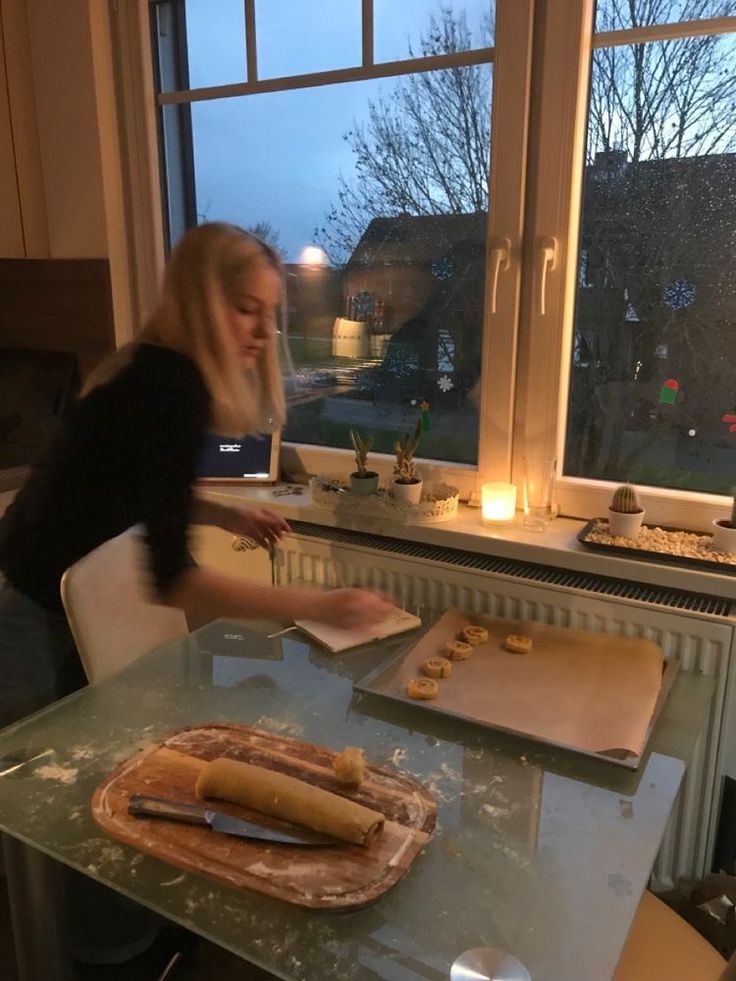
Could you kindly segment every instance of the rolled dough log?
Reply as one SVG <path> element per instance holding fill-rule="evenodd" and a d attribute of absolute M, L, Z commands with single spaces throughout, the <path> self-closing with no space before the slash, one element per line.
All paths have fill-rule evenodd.
<path fill-rule="evenodd" d="M 381 813 L 287 775 L 243 762 L 222 757 L 208 762 L 199 775 L 196 784 L 196 795 L 201 798 L 218 798 L 247 806 L 261 813 L 286 820 L 333 836 L 341 840 L 367 846 L 383 829 L 384 817 Z"/>

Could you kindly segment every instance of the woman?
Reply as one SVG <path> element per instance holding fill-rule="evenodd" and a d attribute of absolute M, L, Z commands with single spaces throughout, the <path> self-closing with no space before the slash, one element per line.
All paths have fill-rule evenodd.
<path fill-rule="evenodd" d="M 160 303 L 140 337 L 103 364 L 93 376 L 47 459 L 34 470 L 0 523 L 0 567 L 7 581 L 0 588 L 0 724 L 7 724 L 79 685 L 83 681 L 61 605 L 59 583 L 65 569 L 96 546 L 140 522 L 145 528 L 152 585 L 160 602 L 183 608 L 198 621 L 218 616 L 273 618 L 290 622 L 303 616 L 344 627 L 380 621 L 390 611 L 387 599 L 368 591 L 348 588 L 326 592 L 302 588 L 261 586 L 198 567 L 188 554 L 187 535 L 190 522 L 213 524 L 268 546 L 290 530 L 283 518 L 265 509 L 241 510 L 194 498 L 192 489 L 202 440 L 207 429 L 235 437 L 281 425 L 284 417 L 284 399 L 277 353 L 277 314 L 282 304 L 283 278 L 279 258 L 269 246 L 245 231 L 221 222 L 195 227 L 182 238 L 171 256 Z"/>

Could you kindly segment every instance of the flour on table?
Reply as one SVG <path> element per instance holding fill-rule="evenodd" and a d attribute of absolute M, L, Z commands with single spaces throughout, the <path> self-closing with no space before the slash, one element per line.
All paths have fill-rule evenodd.
<path fill-rule="evenodd" d="M 261 716 L 256 724 L 271 731 L 278 732 L 293 736 L 302 736 L 304 731 L 303 727 L 295 723 L 283 722 L 268 716 Z"/>
<path fill-rule="evenodd" d="M 36 769 L 33 774 L 45 780 L 54 780 L 66 784 L 71 784 L 75 782 L 78 772 L 78 768 L 65 767 L 50 765 L 46 765 Z"/>
<path fill-rule="evenodd" d="M 528 856 L 523 855 L 503 842 L 491 842 L 494 848 L 500 851 L 520 869 L 526 869 L 530 864 L 530 860 Z"/>
<path fill-rule="evenodd" d="M 435 799 L 442 803 L 448 803 L 452 801 L 455 795 L 443 792 L 438 785 L 440 781 L 447 780 L 444 775 L 436 773 L 431 773 L 421 778 L 424 786 Z"/>
<path fill-rule="evenodd" d="M 505 808 L 486 803 L 482 805 L 482 810 L 489 814 L 491 817 L 498 818 L 504 818 L 510 816 L 513 812 L 514 808 Z"/>
<path fill-rule="evenodd" d="M 463 779 L 462 775 L 445 762 L 443 762 L 440 767 L 442 773 L 446 778 L 456 782 L 461 782 Z"/>

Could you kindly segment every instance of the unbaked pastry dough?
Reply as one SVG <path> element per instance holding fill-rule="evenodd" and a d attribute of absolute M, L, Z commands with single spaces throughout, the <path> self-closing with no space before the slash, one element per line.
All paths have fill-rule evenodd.
<path fill-rule="evenodd" d="M 459 661 L 468 659 L 472 653 L 472 649 L 471 645 L 463 641 L 455 641 L 449 641 L 446 645 L 446 651 L 450 659 L 454 661 Z"/>
<path fill-rule="evenodd" d="M 473 647 L 488 641 L 489 637 L 488 631 L 481 626 L 469 625 L 462 629 L 462 636 L 465 641 Z"/>
<path fill-rule="evenodd" d="M 505 644 L 506 649 L 514 653 L 527 653 L 531 651 L 533 647 L 533 639 L 525 635 L 511 634 L 506 637 Z"/>
<path fill-rule="evenodd" d="M 427 659 L 423 662 L 422 669 L 425 675 L 430 678 L 444 678 L 449 676 L 452 672 L 452 664 L 447 658 L 435 656 Z"/>
<path fill-rule="evenodd" d="M 409 681 L 407 687 L 407 693 L 410 698 L 421 700 L 431 700 L 438 694 L 439 688 L 437 681 L 431 678 L 426 677 L 422 678 L 414 678 Z"/>
<path fill-rule="evenodd" d="M 333 762 L 333 770 L 338 780 L 342 783 L 353 786 L 357 786 L 362 782 L 365 772 L 366 762 L 363 755 L 363 749 L 356 747 L 345 747 L 335 758 Z"/>
<path fill-rule="evenodd" d="M 367 846 L 383 830 L 384 818 L 382 814 L 342 797 L 282 773 L 229 758 L 221 757 L 208 762 L 201 771 L 196 782 L 196 793 L 199 798 L 218 798 L 243 805 L 261 813 L 286 820 L 330 835 L 341 840 Z"/>

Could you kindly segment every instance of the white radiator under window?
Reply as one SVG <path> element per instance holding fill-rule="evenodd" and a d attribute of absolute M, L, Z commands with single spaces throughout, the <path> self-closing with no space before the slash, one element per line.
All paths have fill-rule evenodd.
<path fill-rule="evenodd" d="M 699 877 L 709 870 L 716 828 L 727 690 L 728 670 L 733 648 L 735 620 L 730 602 L 719 599 L 500 558 L 292 521 L 294 534 L 283 540 L 275 554 L 275 579 L 280 585 L 297 579 L 324 586 L 358 585 L 389 590 L 408 608 L 423 604 L 440 609 L 455 606 L 500 617 L 517 618 L 620 636 L 644 637 L 658 643 L 667 657 L 678 657 L 682 669 L 715 677 L 717 687 L 710 715 L 700 735 L 654 869 L 653 888 L 668 889 L 682 876 Z"/>

